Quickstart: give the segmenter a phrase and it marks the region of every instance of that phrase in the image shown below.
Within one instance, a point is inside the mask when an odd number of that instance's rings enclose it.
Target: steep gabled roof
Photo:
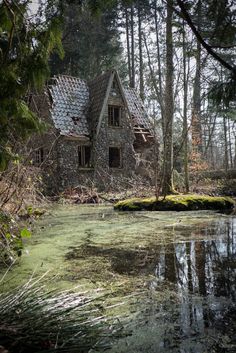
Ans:
[[[150,130],[152,129],[150,121],[147,113],[145,109],[142,101],[140,97],[136,92],[134,88],[124,88],[124,91],[130,114],[132,118],[133,124],[134,126],[138,126],[145,129]]]
[[[116,78],[125,104],[134,126],[151,131],[151,126],[148,115],[144,108],[142,101],[134,89],[128,88],[123,89],[119,76],[115,70],[111,70],[97,77],[93,81],[87,82],[78,78],[69,76],[61,75],[53,78],[53,84],[48,88],[52,99],[51,115],[55,126],[59,130],[61,135],[78,137],[89,136],[91,132],[91,125],[95,128],[98,134],[100,126],[111,88],[113,79]]]
[[[111,70],[99,76],[89,83],[90,93],[90,111],[94,124],[96,128],[96,134],[98,135],[101,124],[105,109],[106,109],[108,100],[112,85],[114,79],[116,80],[125,106],[128,112],[129,112],[128,106],[124,92],[123,87],[118,74],[116,70]]]
[[[90,94],[90,110],[91,118],[93,122],[93,125],[96,127],[97,133],[99,129],[101,122],[101,118],[103,114],[111,87],[114,75],[115,74],[111,71],[107,71],[107,72],[97,77],[88,83]]]
[[[70,136],[80,136],[89,135],[89,131],[87,117],[87,112],[89,104],[89,90],[86,82],[78,78],[63,75],[53,78],[54,84],[49,87],[49,89],[53,103],[51,109],[51,116],[55,126],[59,130],[61,135]]]

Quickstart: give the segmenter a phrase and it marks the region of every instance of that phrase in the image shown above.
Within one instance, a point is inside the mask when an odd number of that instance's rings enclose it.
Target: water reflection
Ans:
[[[186,234],[188,241],[173,242],[155,248],[155,253],[151,257],[150,262],[146,263],[146,267],[154,274],[154,279],[148,284],[152,294],[146,300],[142,299],[138,302],[139,312],[135,320],[136,324],[131,337],[121,340],[112,348],[112,353],[137,353],[141,352],[152,353],[236,353],[236,218],[228,218],[210,224],[206,227],[199,225],[185,228],[179,225],[174,230],[175,234],[179,233]]]
[[[217,226],[209,229],[196,229],[192,231],[191,238],[198,239],[204,233],[206,240],[193,240],[186,242],[168,244],[162,247],[159,254],[159,260],[156,265],[155,272],[156,280],[152,283],[152,287],[158,283],[168,281],[176,284],[176,288],[180,302],[179,307],[179,334],[184,337],[188,337],[194,335],[203,335],[208,328],[214,328],[217,321],[227,319],[226,315],[228,310],[233,307],[236,301],[236,219],[229,219],[231,220],[217,223]],[[191,352],[203,352],[203,346],[199,347],[191,347]],[[179,351],[189,353],[190,351],[182,347]],[[231,350],[221,347],[223,352],[230,352]],[[214,234],[214,240],[209,239],[209,234],[211,239]],[[236,349],[234,345],[232,349]]]

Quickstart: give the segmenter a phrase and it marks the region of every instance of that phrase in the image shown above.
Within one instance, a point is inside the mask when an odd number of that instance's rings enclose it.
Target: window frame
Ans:
[[[78,145],[77,151],[78,153],[78,165],[79,169],[90,169],[92,168],[91,159],[91,145]],[[87,162],[86,149],[87,147],[89,150],[89,157]]]
[[[123,106],[118,105],[108,104],[108,126],[114,128],[120,128],[121,126],[122,107]],[[117,108],[119,112],[118,117],[118,125],[116,124],[116,120],[117,118],[115,112],[115,111]],[[112,109],[112,113],[111,111]]]
[[[38,148],[33,151],[33,156],[32,161],[34,166],[39,167],[41,166],[45,159],[45,149],[42,147]]]

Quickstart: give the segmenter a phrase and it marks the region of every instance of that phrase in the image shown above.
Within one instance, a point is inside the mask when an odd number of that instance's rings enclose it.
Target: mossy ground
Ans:
[[[160,197],[158,200],[156,197],[146,198],[141,199],[137,198],[129,199],[121,201],[115,204],[114,208],[117,210],[130,211],[138,211],[142,210],[157,211],[182,211],[205,210],[221,210],[232,209],[236,206],[234,200],[228,197],[217,197],[202,195],[188,194],[190,195],[169,195],[164,198]]]

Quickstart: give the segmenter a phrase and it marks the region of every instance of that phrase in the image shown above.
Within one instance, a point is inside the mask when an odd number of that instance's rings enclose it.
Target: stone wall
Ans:
[[[98,135],[93,142],[94,167],[95,173],[94,177],[101,188],[104,188],[109,182],[118,177],[131,177],[135,167],[135,153],[133,148],[134,136],[130,120],[121,95],[118,91],[111,90],[111,93],[108,99],[108,105],[113,105],[122,107],[119,127],[112,127],[108,125],[108,107],[106,107]],[[109,168],[109,147],[119,147],[121,151],[122,168]]]
[[[58,184],[60,190],[81,185],[97,186],[100,189],[104,189],[111,181],[121,177],[131,177],[135,167],[135,156],[133,146],[134,136],[130,121],[121,96],[117,95],[114,99],[112,95],[108,100],[108,104],[122,107],[120,123],[120,127],[112,127],[108,126],[108,106],[105,110],[98,136],[91,141],[92,159],[93,168],[82,168],[78,166],[78,146],[89,143],[84,142],[77,139],[61,138],[58,142],[57,146],[58,170]],[[122,168],[109,168],[109,147],[119,147],[121,150]]]
[[[53,194],[57,192],[58,188],[58,172],[57,149],[57,145],[59,137],[59,133],[55,128],[50,117],[50,102],[48,97],[47,92],[44,92],[40,94],[34,94],[30,102],[30,107],[32,111],[34,111],[45,126],[41,133],[35,134],[32,135],[27,144],[28,163],[35,168],[35,175],[37,172],[42,180],[41,187],[43,192],[47,194]],[[42,162],[38,165],[34,165],[34,156],[37,150],[43,148],[44,157]]]
[[[30,144],[31,150],[43,147],[48,153],[46,158],[40,167],[42,171],[43,180],[46,186],[45,190],[49,194],[80,185],[96,186],[103,190],[111,182],[115,185],[116,178],[127,178],[131,177],[135,169],[135,152],[133,147],[134,135],[129,116],[120,93],[118,86],[112,88],[108,101],[109,105],[121,106],[120,126],[116,127],[109,126],[108,121],[108,106],[106,108],[102,120],[98,135],[93,138],[92,141],[83,141],[76,138],[69,138],[59,135],[58,131],[53,127],[49,112],[50,102],[45,103],[45,97],[37,97],[36,111],[40,107],[38,113],[42,120],[46,121],[48,126],[48,130],[42,134],[34,136]],[[90,144],[92,153],[92,164],[93,168],[83,168],[79,167],[78,158],[78,146],[84,144]],[[109,168],[109,147],[120,147],[122,164],[120,168]]]
[[[82,142],[77,139],[73,139],[62,137],[59,142],[57,146],[58,164],[59,168],[58,169],[58,185],[60,190],[64,190],[64,189],[72,187],[76,187],[80,185],[87,185],[91,186],[94,182],[94,172],[93,168],[79,168],[78,161],[78,146],[85,144],[82,140]]]

